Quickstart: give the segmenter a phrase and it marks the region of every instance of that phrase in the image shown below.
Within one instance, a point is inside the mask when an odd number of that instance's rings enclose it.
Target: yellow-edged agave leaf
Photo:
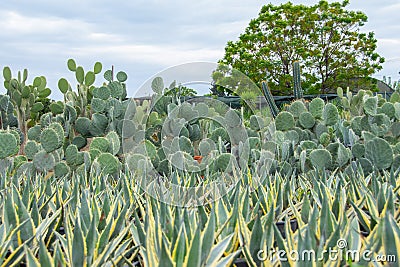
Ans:
[[[18,266],[20,262],[24,257],[24,248],[29,246],[34,238],[34,236],[31,237],[31,238],[24,243],[17,247],[13,250],[11,251],[10,255],[8,255],[7,259],[3,262],[2,266]]]
[[[54,262],[54,266],[63,266],[67,265],[67,263],[65,259],[64,254],[62,250],[58,239],[54,243],[54,258],[53,256]]]
[[[382,214],[387,214],[385,213],[389,212],[393,215],[395,214],[394,211],[395,211],[393,195],[392,190],[388,191],[388,194],[386,203],[382,212]]]
[[[40,266],[45,267],[50,267],[54,266],[54,261],[47,249],[47,248],[43,240],[41,239],[39,243],[40,243],[39,250],[39,258]]]
[[[347,243],[346,250],[359,251],[357,252],[361,251],[361,244],[362,246],[361,238],[360,229],[359,225],[358,220],[354,217],[349,225],[347,235]]]
[[[201,250],[201,263],[204,265],[214,244],[216,228],[215,223],[216,225],[216,220],[215,209],[213,208],[210,213],[207,224],[206,224],[201,236],[202,241]]]
[[[225,204],[224,203],[222,199],[218,200],[215,205],[217,206],[216,210],[217,228],[221,228],[221,226],[225,224],[227,222],[228,218],[228,211]]]
[[[187,237],[185,232],[185,228],[184,224],[182,224],[178,233],[178,237],[173,250],[172,257],[173,261],[175,262],[177,267],[182,266],[185,258],[186,253],[188,249],[188,242]]]
[[[96,259],[94,263],[94,265],[100,266],[104,265],[106,261],[108,261],[111,256],[117,249],[122,243],[124,239],[129,231],[129,227],[125,227],[119,234],[116,238],[110,240],[108,244],[106,246],[103,251]]]
[[[214,264],[207,265],[207,266],[218,267],[233,266],[233,262],[235,259],[241,252],[240,250],[237,251],[223,258],[219,261]]]
[[[265,249],[265,247],[263,243],[262,244],[263,234],[263,230],[262,228],[260,216],[257,216],[254,222],[253,227],[251,231],[250,242],[249,247],[249,251],[253,260],[254,260],[257,265],[260,265],[260,262],[257,257],[257,253],[262,249]]]
[[[234,234],[231,234],[222,240],[218,242],[217,243],[211,250],[209,254],[209,256],[206,263],[206,266],[212,266],[218,262],[219,261],[229,245],[232,239]]]
[[[161,250],[160,261],[161,264],[166,267],[173,267],[174,265],[174,263],[172,259],[168,245],[168,240],[167,242],[166,238],[163,238]]]
[[[390,213],[386,213],[384,217],[383,219],[382,217],[383,223],[383,228],[382,226],[383,233],[382,238],[383,236],[383,240],[384,252],[386,257],[390,256],[395,258],[397,262],[398,261],[400,260],[399,258],[400,252],[399,254],[400,248],[400,230],[398,225],[395,221],[393,217]],[[388,263],[391,265],[396,266],[399,263]]]
[[[324,240],[326,240],[325,247],[324,245],[324,250],[328,251],[337,248],[337,244],[339,239],[342,238],[342,234],[340,231],[340,226],[336,227],[333,233],[328,237],[323,239]],[[323,254],[324,258],[324,261],[326,261],[329,259],[329,255],[330,254],[327,253]]]
[[[34,195],[33,198],[31,206],[32,208],[30,213],[30,217],[31,217],[34,224],[36,228],[37,228],[41,220],[41,216],[40,216],[38,208],[37,199],[36,195]]]
[[[28,267],[39,267],[42,265],[39,262],[35,257],[32,252],[29,248],[25,247],[26,263]]]
[[[92,262],[94,258],[95,252],[96,242],[98,238],[99,234],[97,230],[97,225],[98,221],[97,221],[96,217],[93,216],[88,232],[86,236],[87,256],[87,265],[89,266]]]
[[[371,230],[370,225],[370,220],[369,216],[358,206],[362,207],[365,199],[367,199],[364,197],[361,201],[360,199],[360,204],[358,204],[358,205],[351,200],[349,200],[350,205],[352,206],[354,211],[358,218],[362,226],[366,229]]]
[[[146,217],[146,221],[148,224],[148,226],[146,230],[146,239],[145,246],[147,255],[148,265],[149,266],[158,266],[159,264],[159,259],[158,257],[160,249],[159,251],[158,249],[160,245],[159,243],[159,237],[161,236],[160,232],[158,232],[156,227],[152,209],[151,205],[148,205],[147,213]]]
[[[297,266],[301,267],[304,266],[306,267],[311,266],[316,266],[317,253],[318,253],[316,250],[317,246],[315,245],[315,241],[314,237],[311,236],[311,231],[307,228],[306,227],[304,238],[301,238],[301,235],[297,235],[299,236],[299,240],[297,248],[298,256]],[[296,251],[296,248],[292,250]]]
[[[325,238],[329,237],[334,230],[337,225],[336,221],[333,216],[331,211],[329,202],[328,201],[326,196],[324,196],[323,199],[321,210],[321,214],[319,222],[320,222],[319,226],[321,235],[323,235]]]
[[[73,233],[72,250],[72,266],[76,267],[81,266],[86,266],[86,262],[85,259],[87,255],[86,248],[86,244],[85,242],[83,233],[81,229],[79,219],[77,219],[75,224]]]
[[[275,224],[273,225],[274,229],[275,239],[277,246],[279,250],[285,251],[285,252],[287,256],[290,252],[290,251],[286,246],[281,234],[277,226]],[[287,257],[287,261],[282,261],[280,262],[282,267],[289,267],[294,265],[294,263],[290,257]]]
[[[240,213],[239,218],[239,238],[240,244],[243,249],[243,253],[246,259],[247,263],[251,266],[257,266],[256,262],[253,259],[252,254],[250,250],[251,233],[247,226],[246,222],[245,222],[243,217]]]
[[[309,217],[311,213],[311,205],[307,194],[304,194],[302,205],[302,208],[300,212],[301,216],[297,218],[301,218],[302,222],[305,224],[307,224],[309,221]]]
[[[195,266],[193,267],[202,265],[201,264],[201,238],[201,232],[200,227],[198,227],[190,243],[189,250],[188,248],[188,253],[185,258],[185,260],[183,266],[188,266],[186,267]]]

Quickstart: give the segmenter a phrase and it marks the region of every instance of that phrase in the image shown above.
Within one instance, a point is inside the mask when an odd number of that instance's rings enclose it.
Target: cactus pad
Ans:
[[[289,130],[293,128],[295,124],[294,118],[292,114],[288,112],[284,111],[282,112],[280,112],[275,119],[276,130],[281,131],[285,131]]]

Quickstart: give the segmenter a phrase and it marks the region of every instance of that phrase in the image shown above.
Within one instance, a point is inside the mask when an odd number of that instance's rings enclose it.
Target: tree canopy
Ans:
[[[238,92],[245,91],[246,84],[242,84],[233,77],[227,66],[242,72],[260,86],[262,80],[267,79],[273,93],[277,95],[288,95],[292,90],[292,64],[296,61],[300,62],[302,69],[302,83],[306,93],[326,93],[335,91],[337,87],[370,86],[372,81],[369,76],[382,68],[383,58],[376,52],[377,42],[372,31],[367,33],[361,31],[362,26],[367,22],[367,17],[363,12],[347,10],[348,1],[330,3],[323,1],[311,6],[297,5],[290,2],[277,6],[270,4],[263,6],[257,18],[251,20],[245,31],[236,42],[229,41],[225,49],[225,57],[220,61],[221,65],[213,74],[214,83],[235,83]],[[225,89],[221,86],[214,86],[213,93],[222,93]]]

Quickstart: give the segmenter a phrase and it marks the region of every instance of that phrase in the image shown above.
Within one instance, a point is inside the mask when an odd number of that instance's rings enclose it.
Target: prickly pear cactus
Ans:
[[[29,160],[33,160],[34,157],[37,152],[39,152],[40,146],[37,142],[32,140],[28,140],[24,148],[24,151],[26,156]]]
[[[229,172],[233,170],[233,167],[235,164],[236,159],[234,157],[231,153],[223,153],[217,157],[215,161],[215,171],[225,172]]]
[[[315,124],[315,119],[313,115],[309,112],[304,112],[300,114],[299,118],[299,122],[301,126],[305,129],[311,129]]]
[[[314,98],[309,104],[309,109],[310,113],[314,116],[314,118],[318,119],[322,118],[325,105],[324,101],[320,98]]]
[[[96,137],[95,139],[94,137],[90,145],[90,150],[95,149],[96,149],[104,153],[109,152],[110,147],[110,143],[108,139],[104,137]]]
[[[326,149],[316,149],[312,151],[311,150],[310,157],[309,155],[312,165],[318,169],[322,170],[330,167],[332,163],[332,156],[330,152]]]
[[[42,150],[35,154],[35,155],[33,159],[33,163],[38,172],[45,172],[49,171],[53,169],[56,163],[54,156],[50,153],[46,153],[46,151]]]
[[[3,158],[9,157],[18,153],[19,148],[17,139],[16,138],[13,134],[5,131],[1,131],[0,134],[0,159],[5,159]]]
[[[65,162],[60,162],[56,164],[54,168],[54,174],[56,178],[60,178],[65,176],[69,174],[70,173],[70,169]]]
[[[60,147],[61,147],[59,137],[55,130],[50,128],[47,128],[43,130],[40,137],[40,142],[44,150],[48,153],[52,152]]]
[[[290,106],[288,111],[296,118],[298,118],[302,113],[307,112],[307,109],[304,104],[301,100],[297,100],[293,102],[292,102]]]
[[[96,158],[95,163],[97,163],[100,169],[100,172],[109,175],[118,173],[121,168],[121,164],[117,158],[111,154],[109,153],[102,153]]]
[[[323,112],[323,118],[326,125],[329,126],[335,125],[339,120],[339,113],[337,107],[331,103],[327,103],[329,104],[326,104],[324,109]]]
[[[391,166],[393,159],[393,151],[389,143],[385,140],[381,138],[377,137],[376,137],[371,140],[365,143],[365,157],[369,160],[370,160],[373,165],[379,170],[388,168]]]
[[[295,125],[294,117],[291,113],[284,111],[282,112],[280,112],[275,119],[275,122],[276,130],[281,131],[286,131],[292,129]]]

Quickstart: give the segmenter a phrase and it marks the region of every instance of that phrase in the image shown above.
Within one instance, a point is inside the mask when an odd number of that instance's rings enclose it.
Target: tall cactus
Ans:
[[[300,65],[298,61],[295,61],[293,64],[293,82],[294,86],[293,90],[294,96],[295,99],[299,99],[303,98],[303,90],[301,86],[301,76]]]
[[[265,98],[267,102],[270,109],[271,113],[274,118],[278,115],[279,111],[278,107],[276,105],[271,92],[266,82],[263,81],[262,84],[262,91]]]
[[[36,77],[31,85],[27,85],[26,83],[28,76],[28,71],[25,69],[22,73],[18,72],[17,78],[13,78],[11,71],[9,67],[4,67],[3,72],[4,81],[4,85],[7,90],[7,93],[10,97],[10,99],[14,106],[16,113],[18,121],[18,126],[26,140],[26,136],[28,128],[28,120],[32,115],[37,114],[44,109],[44,105],[39,101],[45,99],[52,93],[50,89],[46,87],[47,83],[45,77]],[[22,153],[24,145],[26,141],[24,140],[20,148],[20,153]]]

